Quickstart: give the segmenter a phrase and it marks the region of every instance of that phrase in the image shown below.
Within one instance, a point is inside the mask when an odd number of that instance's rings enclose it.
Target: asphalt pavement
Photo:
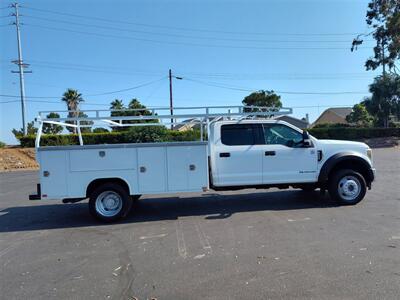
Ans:
[[[130,216],[121,223],[106,225],[96,222],[89,216],[87,202],[64,204],[59,201],[28,201],[28,194],[35,192],[37,172],[0,173],[0,299],[239,299],[400,299],[400,148],[374,149],[374,159],[377,170],[377,179],[363,201],[354,207],[338,206],[325,195],[318,193],[306,194],[298,190],[246,190],[242,191],[145,197],[138,202]]]

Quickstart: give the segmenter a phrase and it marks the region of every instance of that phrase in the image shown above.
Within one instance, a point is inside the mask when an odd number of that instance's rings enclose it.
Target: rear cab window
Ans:
[[[227,124],[221,126],[221,140],[222,144],[229,146],[252,145],[263,144],[263,139],[261,130],[261,126],[254,124]]]

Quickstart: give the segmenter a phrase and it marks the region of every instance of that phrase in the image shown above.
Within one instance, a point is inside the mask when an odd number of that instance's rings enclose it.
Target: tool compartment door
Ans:
[[[138,148],[137,152],[138,154],[138,184],[140,193],[161,193],[167,191],[166,174],[166,147],[144,147],[142,148]]]
[[[67,184],[67,177],[66,175],[68,171],[67,167],[68,157],[68,153],[65,151],[39,151],[40,171],[40,179],[41,187],[42,199],[60,199],[66,197],[68,193]]]
[[[173,146],[167,148],[168,176],[168,190],[172,192],[187,191],[200,191],[208,186],[207,150],[206,145],[197,145],[195,146]]]

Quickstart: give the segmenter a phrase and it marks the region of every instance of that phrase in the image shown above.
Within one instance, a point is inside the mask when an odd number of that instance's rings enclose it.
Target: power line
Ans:
[[[154,73],[150,72],[146,73],[148,72],[123,71],[103,70],[99,69],[97,70],[93,68],[78,67],[56,66],[49,65],[45,63],[46,64],[38,63],[33,63],[36,68],[58,69],[76,71],[88,72],[97,73],[116,74],[125,75],[131,75],[152,76],[156,75],[160,76],[162,72]]]
[[[36,99],[61,99],[61,96],[28,96],[25,98]],[[0,94],[0,97],[11,98],[18,98],[21,96],[14,95],[4,94]]]
[[[98,21],[116,23],[133,25],[146,27],[177,30],[184,31],[209,32],[208,33],[232,34],[247,35],[261,35],[265,36],[270,35],[305,36],[354,36],[360,33],[272,33],[250,32],[226,31],[205,29],[189,28],[177,27],[162,25],[158,25],[141,23],[121,20],[116,20],[104,18],[90,16],[84,15],[70,14],[72,13],[59,12],[52,10],[43,9],[35,8],[27,6],[23,6],[23,8],[30,10],[59,15],[67,16],[76,18],[85,19],[97,20]]]
[[[178,45],[189,46],[203,47],[218,48],[243,49],[275,50],[348,50],[348,47],[272,47],[250,46],[227,45],[203,44],[183,42],[177,42],[154,40],[150,39],[133,37],[125,36],[120,36],[108,34],[95,33],[91,32],[74,30],[54,27],[45,26],[34,24],[30,24],[25,23],[24,25],[45,29],[51,30],[68,32],[88,35],[93,36],[110,38],[114,38],[126,40],[134,40],[138,41],[155,43],[160,44]],[[361,49],[372,49],[372,47],[362,47]]]
[[[332,95],[353,94],[360,94],[364,95],[368,92],[345,91],[335,92],[315,92],[293,91],[280,91],[276,90],[275,92],[279,94],[283,94],[304,95]],[[219,83],[213,82],[208,82],[192,79],[186,77],[183,79],[190,81],[201,84],[214,87],[232,90],[251,92],[257,91],[263,89],[253,89],[241,87],[230,86]]]
[[[179,71],[178,73],[183,76],[203,77],[208,78],[233,80],[237,79],[244,80],[253,80],[258,79],[262,80],[267,79],[314,79],[312,80],[321,79],[337,79],[370,78],[370,75],[365,72],[351,73],[250,73],[225,73],[203,72],[191,72]],[[55,61],[46,61],[30,59],[29,62],[39,68],[41,67],[48,68],[62,68],[68,70],[73,70],[93,72],[115,73],[120,74],[160,75],[162,75],[162,71],[151,71],[137,70],[125,67],[106,66],[79,64],[74,64]],[[9,60],[4,59],[0,59],[0,64],[1,61],[9,63]]]
[[[156,71],[158,72],[152,71],[138,70],[130,68],[124,67],[107,66],[91,65],[81,64],[52,61],[30,60],[28,62],[48,65],[53,65],[60,66],[60,65],[68,67],[73,66],[71,67],[76,67],[90,69],[100,69],[107,70],[108,73],[111,69],[111,71],[116,70],[128,71],[132,73],[129,74],[135,73],[139,74],[156,75],[160,75],[164,73],[161,71]]]
[[[137,74],[144,75],[142,74],[151,75],[158,75],[160,76],[165,72],[161,71],[150,71],[133,69],[128,67],[103,66],[99,65],[75,64],[77,63],[68,63],[56,61],[47,61],[31,59],[30,58],[29,62],[39,66],[40,65],[48,65],[52,66],[51,65],[59,67],[61,64],[61,66],[77,68],[88,69],[97,69],[106,70],[106,72],[115,71],[115,70],[120,71],[125,71],[130,72],[125,74]],[[10,59],[0,59],[0,62],[9,63]]]
[[[247,80],[294,80],[298,81],[303,80],[350,80],[364,79],[373,78],[369,75],[364,74],[362,75],[329,75],[325,76],[316,74],[317,75],[299,75],[281,74],[259,75],[252,75],[234,76],[236,75],[219,76],[203,74],[204,75],[190,75],[196,78],[200,78],[226,80],[246,81]],[[95,73],[117,74],[122,75],[135,75],[139,74],[142,76],[149,76],[160,75],[160,73],[152,73],[130,72],[113,71],[90,69],[75,67],[54,66],[38,63],[40,64],[32,64],[38,69],[42,68],[49,69],[58,69],[70,71],[77,71]],[[183,75],[187,73],[185,73],[179,73]]]
[[[26,100],[27,102],[40,103],[60,104],[64,104],[62,102],[58,102],[42,100]],[[84,103],[86,102],[82,103],[81,104],[81,105],[98,106],[109,106],[109,104],[90,103]],[[9,101],[4,101],[0,102],[0,104],[16,103],[20,101],[18,100],[11,100]]]
[[[21,101],[18,100],[13,100],[9,101],[4,101],[0,102],[0,104],[11,103],[17,103]]]
[[[301,79],[310,80],[317,80],[322,79],[326,80],[341,79],[360,79],[371,78],[371,76],[367,74],[363,73],[355,73],[321,74],[306,74],[308,73],[300,74],[291,73],[283,74],[278,73],[274,74],[218,74],[196,73],[190,73],[180,72],[181,75],[184,76],[188,75],[192,77],[199,78],[206,78],[222,80],[303,80]]]
[[[148,82],[140,84],[136,86],[131,87],[119,90],[92,94],[84,94],[85,98],[87,96],[97,96],[113,94],[132,90],[136,89],[153,84],[158,82],[167,78],[165,75],[164,77]],[[62,97],[60,96],[28,96],[25,98],[34,99],[59,99]],[[11,98],[16,98],[21,97],[16,95],[0,94],[0,97]]]
[[[68,24],[87,27],[91,27],[103,29],[112,30],[120,32],[122,31],[149,35],[165,36],[194,39],[210,40],[227,41],[248,42],[271,43],[346,43],[348,44],[352,41],[348,40],[271,40],[249,39],[226,38],[222,37],[213,37],[193,36],[177,34],[152,32],[148,31],[134,30],[118,27],[114,27],[99,25],[80,23],[62,20],[51,19],[28,15],[24,15],[25,18],[31,18],[51,22]]]
[[[88,94],[84,96],[95,96],[106,95],[118,93],[132,90],[136,89],[153,84],[160,81],[164,80],[168,77],[165,77],[165,76],[161,78],[156,80],[145,83],[132,87],[119,90],[107,92],[94,94]]]

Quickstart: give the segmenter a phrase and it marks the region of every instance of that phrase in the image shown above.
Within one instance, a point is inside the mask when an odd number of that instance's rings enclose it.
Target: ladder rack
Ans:
[[[38,117],[34,120],[39,123],[38,131],[34,147],[39,148],[44,124],[51,124],[63,126],[65,128],[69,127],[76,128],[79,140],[79,143],[82,147],[83,143],[81,128],[106,126],[111,127],[161,126],[167,126],[188,125],[194,123],[200,127],[200,139],[203,140],[204,125],[208,130],[210,122],[214,122],[222,120],[237,120],[261,118],[273,118],[278,116],[292,114],[292,108],[284,108],[253,106],[198,106],[196,107],[174,107],[172,114],[169,107],[155,107],[135,109],[109,110],[90,110],[68,111],[40,111]],[[47,118],[46,115],[52,112],[59,114],[60,118]],[[134,116],[124,115],[121,116],[117,113],[133,113],[138,114]],[[79,114],[85,114],[85,117],[79,117]],[[142,112],[146,112],[146,115],[141,115]]]

